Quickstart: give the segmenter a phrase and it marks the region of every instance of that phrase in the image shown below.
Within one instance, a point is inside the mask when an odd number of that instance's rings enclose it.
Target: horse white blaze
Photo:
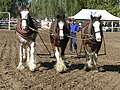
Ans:
[[[27,21],[29,11],[21,11],[21,15],[22,23],[22,29],[25,29],[27,25],[26,19]]]
[[[96,33],[95,32],[96,38],[96,40],[99,42],[101,42],[101,38],[100,29],[100,22],[99,21],[95,21],[93,25],[94,27],[94,29]]]
[[[60,39],[63,39],[64,35],[63,30],[64,22],[60,21],[58,24],[60,29],[60,34],[59,32]]]

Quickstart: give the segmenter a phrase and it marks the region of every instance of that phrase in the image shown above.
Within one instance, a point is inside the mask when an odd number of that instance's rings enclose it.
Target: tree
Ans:
[[[0,0],[0,12],[10,12],[12,17],[13,15],[15,18],[16,12],[16,0]],[[6,15],[4,14],[0,17],[6,17]],[[8,16],[7,15],[7,17],[8,17]]]
[[[59,13],[63,13],[67,16],[72,16],[74,15],[82,9],[88,9],[86,8],[93,9],[104,9],[111,13],[112,14],[118,16],[120,16],[120,7],[119,9],[120,4],[120,0],[32,0],[31,4],[31,8],[30,11],[33,17],[37,18],[52,17],[56,16]],[[18,5],[21,2],[23,5],[24,8],[28,3],[28,0],[0,0],[0,11],[3,12],[10,12],[12,17],[17,17]]]
[[[87,4],[87,8],[90,8],[95,9],[93,8],[98,9],[104,9],[111,13],[111,14],[116,15],[117,15],[118,11],[119,13],[120,8],[118,8],[118,1],[116,0],[88,0]]]

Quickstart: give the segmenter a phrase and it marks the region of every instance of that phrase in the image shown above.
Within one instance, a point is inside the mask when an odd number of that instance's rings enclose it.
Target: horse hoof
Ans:
[[[62,65],[58,65],[58,63],[55,67],[57,72],[62,73],[60,72],[64,72],[68,69],[67,68],[64,64]]]
[[[68,69],[65,67],[63,68],[56,68],[56,71],[60,73],[64,72]]]
[[[84,67],[83,70],[88,72],[88,71],[92,70],[91,69]]]
[[[29,70],[31,71],[35,71],[36,67],[36,64],[29,64]]]
[[[98,73],[100,71],[98,70],[94,70],[95,73]]]
[[[23,65],[19,65],[17,68],[17,69],[22,70],[25,68]]]

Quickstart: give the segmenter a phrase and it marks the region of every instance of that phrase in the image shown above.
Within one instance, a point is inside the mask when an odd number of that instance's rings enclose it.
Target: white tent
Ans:
[[[93,14],[100,14],[102,16],[101,20],[110,20],[108,21],[112,20],[113,21],[120,20],[120,18],[115,16],[114,16],[105,10],[101,10],[91,9],[83,9],[75,15],[70,18],[79,19],[87,20],[90,19],[90,15]]]

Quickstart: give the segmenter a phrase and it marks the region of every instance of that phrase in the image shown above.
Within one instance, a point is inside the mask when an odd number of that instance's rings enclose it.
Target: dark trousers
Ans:
[[[73,45],[75,50],[77,50],[77,44],[76,33],[70,33],[70,50],[72,53],[72,45]]]

